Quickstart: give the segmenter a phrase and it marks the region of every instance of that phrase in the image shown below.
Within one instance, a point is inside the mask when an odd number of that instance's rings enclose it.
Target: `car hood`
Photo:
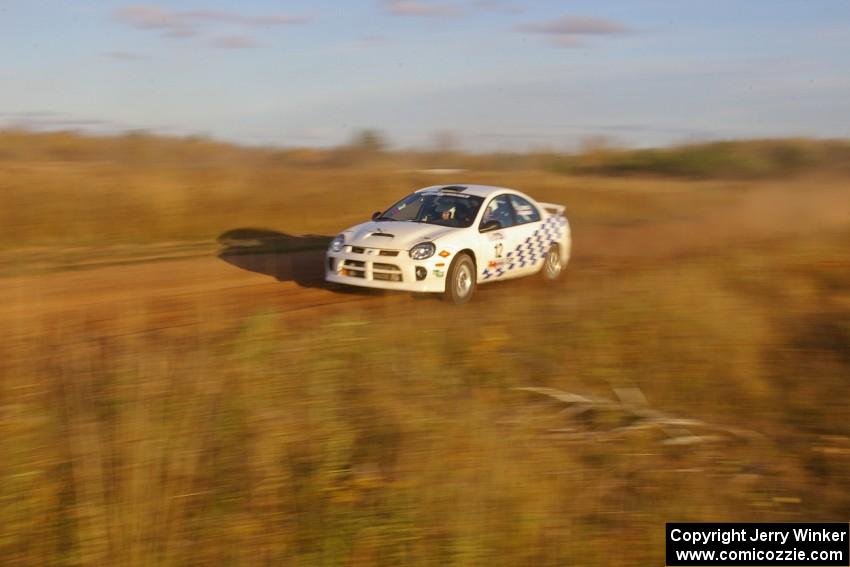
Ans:
[[[371,221],[350,228],[344,231],[346,238],[346,244],[363,247],[402,250],[408,250],[418,243],[425,241],[432,241],[449,234],[462,230],[458,228],[446,227],[423,223],[404,221],[375,222]]]

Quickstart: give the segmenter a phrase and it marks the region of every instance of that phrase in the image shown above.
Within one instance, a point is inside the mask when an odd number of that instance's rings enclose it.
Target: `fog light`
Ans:
[[[416,267],[415,271],[416,279],[419,281],[424,280],[427,275],[427,271],[424,267],[418,266],[420,267]]]

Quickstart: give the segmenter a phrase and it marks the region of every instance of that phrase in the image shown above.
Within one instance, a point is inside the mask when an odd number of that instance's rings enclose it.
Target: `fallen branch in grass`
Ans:
[[[569,438],[579,440],[607,440],[635,431],[656,429],[661,431],[668,437],[661,443],[667,445],[690,445],[711,442],[718,442],[734,438],[750,440],[758,439],[763,436],[756,432],[739,428],[708,423],[700,420],[675,417],[650,408],[647,400],[640,388],[622,388],[614,390],[618,400],[595,397],[584,396],[552,388],[530,387],[521,387],[513,389],[543,395],[564,405],[558,416],[568,417],[576,421],[573,427],[551,428],[550,432],[566,435]],[[591,413],[613,413],[620,425],[606,428],[594,427],[594,421],[587,418]],[[692,430],[701,431],[696,434]]]

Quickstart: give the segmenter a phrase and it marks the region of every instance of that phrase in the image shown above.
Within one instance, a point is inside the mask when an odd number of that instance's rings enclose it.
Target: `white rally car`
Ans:
[[[478,284],[539,273],[547,280],[556,280],[569,259],[571,246],[570,228],[561,205],[538,203],[523,193],[507,188],[476,185],[448,185],[423,188],[402,199],[385,211],[374,213],[371,221],[348,228],[334,238],[327,253],[326,281],[363,287],[410,291],[443,293],[453,303],[467,303]]]

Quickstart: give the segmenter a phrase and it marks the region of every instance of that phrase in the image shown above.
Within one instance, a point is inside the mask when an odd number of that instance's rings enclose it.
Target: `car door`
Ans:
[[[549,239],[542,226],[542,215],[538,208],[531,202],[522,196],[512,194],[508,196],[513,210],[515,225],[512,229],[512,236],[515,246],[510,250],[508,268],[514,276],[521,276],[536,272],[540,269],[545,255],[550,245]]]
[[[494,196],[487,204],[479,227],[478,266],[478,279],[481,283],[513,277],[514,273],[511,263],[511,252],[519,243],[515,230],[516,224],[513,207],[508,194]],[[499,221],[500,228],[481,232],[485,225],[491,221]]]

